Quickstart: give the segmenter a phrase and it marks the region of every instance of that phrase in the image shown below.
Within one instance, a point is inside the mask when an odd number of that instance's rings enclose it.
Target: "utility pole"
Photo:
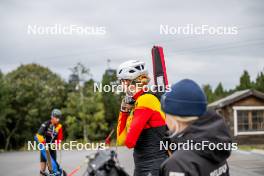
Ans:
[[[78,83],[76,87],[76,90],[79,91],[80,98],[79,109],[80,113],[79,115],[82,121],[83,131],[83,138],[84,142],[86,142],[88,141],[87,124],[87,120],[85,116],[86,115],[85,113],[84,96],[84,92],[83,94],[84,88],[83,90],[86,79],[85,78],[86,75],[89,75],[89,70],[86,69],[82,64],[78,64],[76,67],[76,73],[78,76]]]
[[[83,86],[81,85],[81,81],[79,80],[77,87],[76,85],[76,90],[79,91],[80,99],[79,108],[81,113],[82,112],[83,114],[84,110],[84,99],[83,90]],[[85,118],[84,117],[80,118],[82,119],[83,125],[83,138],[84,142],[87,142],[88,141],[87,132],[87,123]]]

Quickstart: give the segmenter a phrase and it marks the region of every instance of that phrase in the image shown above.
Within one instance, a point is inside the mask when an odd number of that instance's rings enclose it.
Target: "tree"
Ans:
[[[10,94],[7,83],[6,84],[5,78],[5,74],[4,76],[0,70],[0,148],[4,148],[5,146],[6,141],[3,139],[6,139],[8,134],[9,130],[7,127],[7,126],[10,122],[10,119],[7,118],[7,115],[11,113],[12,113],[10,98]]]
[[[210,103],[214,101],[215,100],[213,92],[211,86],[208,84],[204,85],[203,84],[203,89],[207,97],[208,104],[209,103]]]
[[[6,130],[5,134],[6,138],[5,145],[5,149],[8,149],[10,147],[17,147],[26,142],[25,141],[33,138],[33,134],[35,133],[42,122],[50,118],[50,113],[53,108],[61,108],[65,99],[64,85],[64,81],[56,74],[50,71],[49,69],[36,64],[30,64],[26,65],[21,65],[15,70],[11,72],[6,75],[6,81],[9,88],[10,94],[10,104],[13,111],[6,115],[8,122],[6,125]]]
[[[256,81],[254,86],[256,90],[260,91],[264,93],[264,73],[262,72],[260,72],[257,76]]]
[[[78,138],[83,137],[83,140],[86,141],[99,138],[103,136],[106,129],[104,118],[104,111],[103,107],[101,94],[93,91],[93,86],[94,82],[91,78],[88,82],[87,79],[91,75],[89,69],[82,64],[77,62],[77,65],[71,69],[72,73],[70,77],[69,83],[73,88],[75,85],[75,91],[70,91],[68,94],[68,99],[66,105],[65,111],[67,115],[66,124],[67,122],[69,138],[73,139],[74,138]],[[82,136],[80,133],[80,125],[82,128]],[[98,133],[99,130],[102,133]]]
[[[248,71],[244,70],[244,71],[241,77],[240,78],[240,83],[236,88],[236,90],[241,90],[250,89],[252,88],[252,84],[250,79],[250,75],[249,75]]]
[[[82,97],[78,91],[68,93],[68,99],[64,111],[67,115],[66,119],[67,131],[69,139],[78,139],[83,138],[84,141],[95,140],[101,139],[105,136],[105,132],[107,128],[104,117],[104,110],[102,102],[102,95],[98,92],[93,92],[93,86],[94,80],[89,80],[84,84]],[[100,131],[100,133],[97,132]]]
[[[109,127],[109,131],[107,132],[111,131],[111,129],[115,128],[117,120],[120,107],[120,104],[121,100],[120,95],[116,93],[111,91],[109,92],[105,92],[103,91],[102,93],[103,103],[105,111],[105,118],[107,123]],[[117,80],[116,74],[116,70],[111,69],[107,69],[104,74],[102,80],[102,86],[114,84],[116,84]]]
[[[221,81],[217,86],[214,92],[215,99],[219,99],[225,96],[226,95],[223,87]]]
[[[90,134],[90,139],[93,140],[97,139],[95,140],[101,139],[99,140],[105,139],[108,128],[107,124],[105,120],[105,113],[103,104],[102,99],[102,93],[100,92],[94,92],[94,81],[91,79],[85,83],[85,90],[84,94],[86,98],[86,107],[87,105],[86,113],[88,116],[88,134]]]

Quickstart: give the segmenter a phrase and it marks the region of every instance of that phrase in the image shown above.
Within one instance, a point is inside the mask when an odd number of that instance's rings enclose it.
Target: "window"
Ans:
[[[237,113],[238,131],[238,132],[253,131],[264,131],[264,110],[238,110]]]
[[[252,128],[258,131],[262,131],[263,130],[264,132],[264,110],[256,110],[252,111]]]
[[[248,111],[239,110],[238,112],[237,110],[237,115],[238,127],[238,131],[248,131],[249,129],[249,120]]]

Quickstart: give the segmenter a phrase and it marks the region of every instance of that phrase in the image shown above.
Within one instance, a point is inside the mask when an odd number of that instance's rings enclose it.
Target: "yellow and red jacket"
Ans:
[[[159,99],[155,96],[153,94],[144,92],[144,90],[141,90],[132,97],[135,99],[135,104],[133,108],[130,112],[131,113],[121,112],[119,114],[117,130],[117,144],[120,145],[125,145],[129,148],[134,148],[140,136],[141,132],[145,129],[153,128],[158,127],[165,126],[165,114],[161,111],[161,107]]]
[[[37,134],[36,135],[37,138],[40,143],[52,143],[50,142],[60,143],[63,139],[63,129],[61,124],[57,124],[56,126],[53,125],[49,119],[48,121],[44,122],[39,129]]]

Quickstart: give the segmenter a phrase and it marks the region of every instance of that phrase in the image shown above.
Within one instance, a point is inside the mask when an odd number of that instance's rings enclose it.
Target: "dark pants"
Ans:
[[[49,150],[51,156],[54,160],[55,162],[56,160],[56,150]],[[43,162],[47,162],[47,160],[43,157],[41,153],[40,154],[40,161]]]
[[[139,164],[140,163],[135,163],[135,167],[134,174],[132,175],[137,176],[159,176],[159,170],[160,166],[164,161],[167,158],[159,158],[161,159],[157,159],[149,160],[145,161]]]

